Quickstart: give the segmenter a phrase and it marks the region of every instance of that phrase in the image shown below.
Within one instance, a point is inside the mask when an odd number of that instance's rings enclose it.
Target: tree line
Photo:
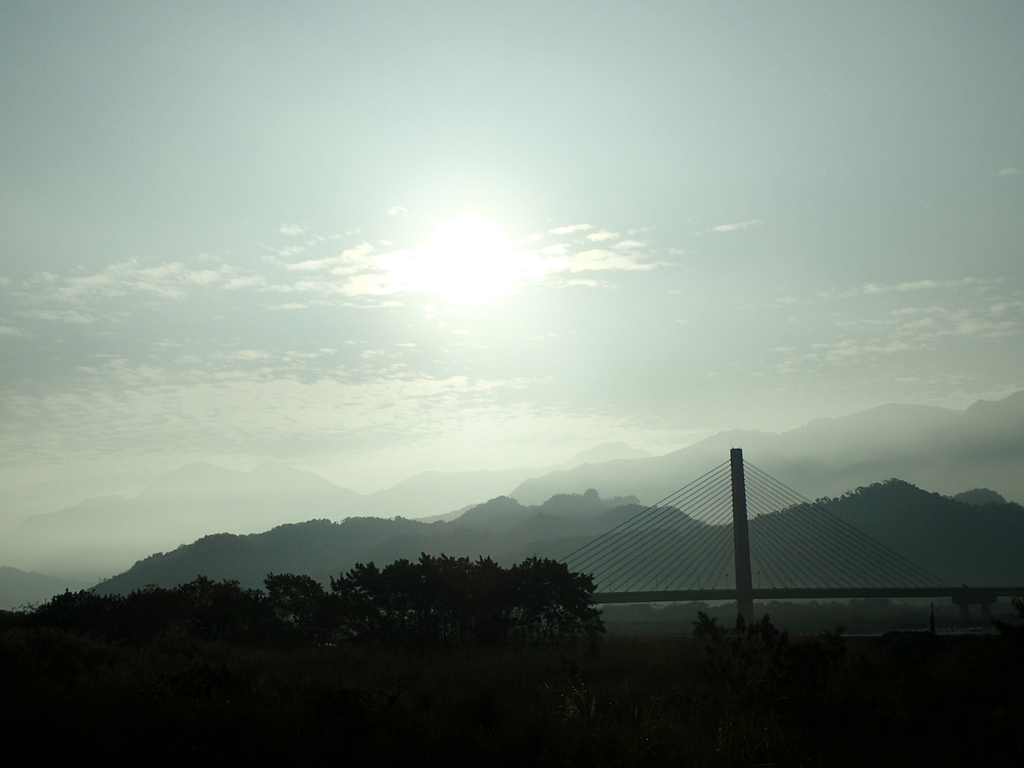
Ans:
[[[595,587],[591,576],[570,572],[566,565],[550,559],[529,558],[507,569],[484,557],[475,560],[422,554],[418,562],[399,560],[381,569],[371,563],[358,565],[336,578],[330,578],[330,590],[308,575],[268,573],[262,589],[245,589],[236,581],[215,582],[203,576],[171,589],[151,585],[126,595],[101,595],[91,591],[65,592],[30,610],[3,614],[5,626],[47,627],[90,633],[112,639],[140,642],[164,636],[182,636],[254,644],[316,645],[349,643],[418,649],[516,643],[552,643],[605,632],[599,611],[590,601]]]

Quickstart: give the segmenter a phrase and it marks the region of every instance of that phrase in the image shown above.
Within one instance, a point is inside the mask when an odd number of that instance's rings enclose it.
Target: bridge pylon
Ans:
[[[733,525],[735,576],[738,613],[748,625],[753,619],[753,590],[751,569],[745,480],[742,449],[732,448],[730,454],[732,489]]]

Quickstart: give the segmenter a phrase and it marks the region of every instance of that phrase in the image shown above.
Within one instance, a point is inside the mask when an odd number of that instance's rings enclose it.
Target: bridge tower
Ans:
[[[753,619],[753,592],[749,545],[746,491],[742,449],[732,448],[730,455],[732,486],[733,530],[735,561],[735,578],[738,613],[748,625]]]

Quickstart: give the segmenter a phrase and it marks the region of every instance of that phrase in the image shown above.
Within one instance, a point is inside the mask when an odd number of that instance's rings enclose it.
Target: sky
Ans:
[[[1024,388],[1024,11],[1022,3],[418,2],[3,2],[0,21],[0,528],[98,494],[135,495],[158,474],[197,460],[246,471],[266,460],[316,472],[339,485],[370,493],[419,472],[550,466],[601,443],[620,441],[661,454],[725,429],[783,430],[891,402],[962,408]]]

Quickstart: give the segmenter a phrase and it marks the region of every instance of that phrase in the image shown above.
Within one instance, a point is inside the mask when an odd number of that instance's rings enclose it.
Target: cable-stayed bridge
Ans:
[[[1024,596],[1024,587],[984,587],[952,586],[915,565],[743,459],[742,449],[732,449],[730,459],[656,504],[630,518],[562,559],[571,570],[592,574],[598,589],[593,597],[597,603],[735,600],[739,614],[749,621],[753,618],[753,601],[806,598],[835,599],[878,597],[950,597],[966,618],[969,604],[980,604],[985,617],[998,596]]]

